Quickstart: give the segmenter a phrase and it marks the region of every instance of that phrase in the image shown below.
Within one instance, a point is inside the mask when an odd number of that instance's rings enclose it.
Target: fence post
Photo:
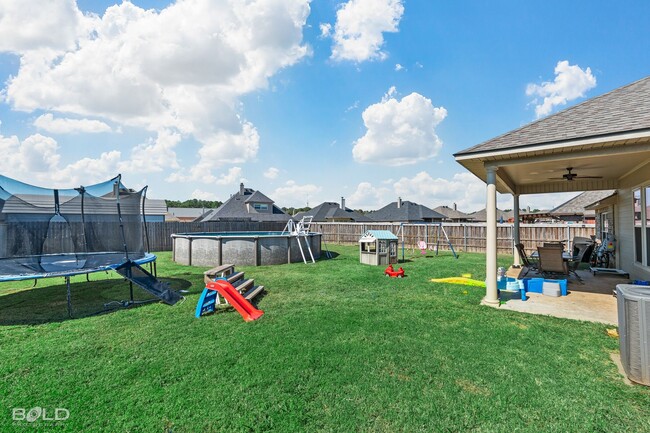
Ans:
[[[467,246],[468,248],[467,241],[467,226],[464,224],[462,225],[463,229],[463,251],[466,252],[467,252]]]

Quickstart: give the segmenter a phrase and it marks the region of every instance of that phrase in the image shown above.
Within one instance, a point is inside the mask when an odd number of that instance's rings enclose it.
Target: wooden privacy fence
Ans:
[[[366,230],[388,230],[397,235],[407,248],[417,248],[418,241],[424,241],[431,248],[437,245],[440,250],[449,250],[448,246],[440,225],[434,224],[351,223],[334,222],[330,223],[312,223],[311,230],[321,232],[324,243],[357,245],[359,239]],[[204,232],[278,231],[282,231],[287,223],[281,222],[254,222],[247,220],[233,220],[229,221],[192,223],[188,222],[147,222],[147,230],[150,251],[172,251],[171,235],[175,233]],[[595,234],[594,224],[520,224],[520,238],[527,252],[533,252],[541,242],[565,241],[568,248],[572,248],[572,239],[577,236],[588,237]],[[485,223],[443,223],[443,227],[456,251],[473,252],[485,252],[486,227]],[[21,229],[41,234],[44,239],[46,232],[55,239],[64,237],[71,229],[65,224],[57,223],[49,225],[43,222],[28,222],[20,225]],[[497,249],[500,254],[512,254],[513,242],[513,224],[497,224]],[[114,230],[105,229],[102,235],[121,239],[121,233],[116,225],[112,224]],[[6,243],[11,233],[0,223],[0,243]],[[83,233],[80,227],[75,233]]]
[[[364,223],[333,223],[312,223],[312,231],[318,231],[322,233],[324,243],[355,245],[366,230],[388,230],[400,237],[400,244],[403,236],[405,248],[417,248],[418,241],[425,241],[430,248],[438,245],[439,250],[449,250],[444,234],[438,224]],[[526,251],[532,252],[543,242],[565,241],[568,248],[572,248],[572,241],[575,236],[588,237],[595,234],[595,224],[520,224],[520,240],[524,245]],[[486,240],[486,223],[444,223],[442,226],[455,250],[467,252],[485,252]],[[497,224],[497,253],[502,254],[511,254],[513,249],[513,224]]]

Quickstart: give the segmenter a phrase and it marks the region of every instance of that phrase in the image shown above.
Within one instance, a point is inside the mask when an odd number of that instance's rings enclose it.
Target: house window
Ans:
[[[387,242],[384,240],[383,240],[379,242],[379,252],[383,254],[387,252]]]
[[[601,219],[600,224],[601,234],[600,239],[604,241],[608,238],[610,234],[609,229],[609,214],[608,212],[605,212],[601,213]]]
[[[264,211],[268,210],[268,204],[258,203],[254,203],[253,206],[257,211]]]
[[[634,236],[635,262],[648,266],[650,258],[650,210],[650,186],[643,189],[637,189],[633,191],[634,221]]]

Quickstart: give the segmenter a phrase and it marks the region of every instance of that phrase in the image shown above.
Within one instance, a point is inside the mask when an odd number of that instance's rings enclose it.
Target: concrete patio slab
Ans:
[[[578,272],[583,281],[582,285],[574,276],[568,279],[568,295],[560,297],[545,296],[539,293],[528,293],[528,301],[522,301],[518,293],[502,292],[500,309],[525,313],[547,315],[555,317],[603,323],[614,326],[618,326],[617,307],[617,301],[613,294],[617,284],[629,284],[630,280],[613,275],[593,275],[587,270],[582,270]],[[528,278],[536,276],[529,273]]]

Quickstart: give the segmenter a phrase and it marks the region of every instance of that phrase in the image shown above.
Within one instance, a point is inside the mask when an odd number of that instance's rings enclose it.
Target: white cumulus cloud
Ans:
[[[84,33],[83,15],[77,8],[75,0],[49,0],[45,2],[36,0],[0,0],[0,51],[21,52],[43,49],[51,49],[56,50],[73,48],[76,40]]]
[[[367,130],[364,136],[360,138],[355,142],[352,153],[355,161],[363,163],[375,163],[393,166],[411,164],[435,157],[439,152],[442,146],[442,142],[437,135],[435,128],[448,115],[445,107],[434,107],[431,100],[415,92],[403,98],[399,101],[393,97],[395,90],[392,86],[388,93],[381,101],[366,108],[362,115]]]
[[[230,185],[238,183],[242,180],[242,167],[231,167],[227,172],[220,175],[216,182],[219,185]]]
[[[278,177],[280,170],[274,167],[269,167],[263,174],[264,177],[268,179],[275,179]]]
[[[203,191],[199,189],[195,189],[191,194],[191,198],[201,200],[214,201],[218,200],[216,194],[209,192]]]
[[[179,139],[178,135],[161,132],[157,138],[131,148],[131,158],[124,158],[120,150],[105,151],[96,156],[87,156],[70,163],[64,163],[60,153],[60,146],[54,138],[35,133],[21,140],[16,136],[5,137],[0,134],[0,153],[4,156],[0,160],[0,173],[30,183],[59,188],[67,188],[72,185],[89,184],[106,180],[120,173],[144,173],[160,171],[165,167],[172,168],[178,167],[173,149]]]
[[[181,135],[170,130],[163,130],[158,132],[156,139],[151,138],[147,141],[136,146],[132,149],[130,160],[120,162],[120,172],[144,173],[151,172],[159,172],[168,169],[178,169],[180,166],[177,160],[175,148],[181,141]]]
[[[329,37],[331,34],[332,27],[331,24],[327,23],[321,23],[319,26],[319,28],[321,32],[321,37],[324,38]]]
[[[58,152],[58,144],[53,138],[44,136],[40,134],[34,134],[21,141],[17,136],[6,137],[0,136],[0,154],[2,154],[2,158],[0,158],[0,172],[8,176],[23,178],[27,175],[31,175],[40,180],[43,180],[47,173],[51,172],[57,169],[60,160],[60,156]]]
[[[55,118],[51,113],[47,113],[40,116],[34,121],[34,125],[38,128],[54,134],[81,133],[94,133],[111,132],[112,128],[107,124],[101,121],[88,119]]]
[[[341,5],[337,12],[337,18],[334,27],[332,52],[331,59],[339,61],[345,61],[362,62],[368,60],[383,60],[387,57],[387,53],[381,50],[384,44],[383,32],[397,32],[399,23],[404,11],[404,7],[401,0],[350,0]]]
[[[377,187],[369,182],[360,182],[356,189],[346,200],[347,206],[355,209],[374,210],[381,208],[391,201],[391,189],[386,187]]]
[[[10,78],[2,92],[11,109],[30,112],[40,110],[80,117],[102,119],[120,125],[143,128],[150,131],[173,130],[200,143],[201,170],[209,170],[235,158],[237,163],[255,157],[259,147],[259,137],[255,127],[243,117],[240,99],[243,94],[268,87],[268,79],[280,70],[298,62],[311,52],[302,39],[302,31],[310,11],[309,0],[261,0],[241,2],[226,0],[179,0],[160,10],[143,9],[127,1],[109,7],[102,16],[81,13],[73,0],[25,0],[18,2],[0,0],[0,50],[20,55],[20,67],[16,75]]]
[[[307,184],[301,185],[292,180],[288,180],[285,184],[274,191],[271,196],[275,202],[280,207],[305,207],[308,201],[311,207],[319,203],[313,203],[314,195],[320,192],[322,189],[321,187],[313,184]]]
[[[538,118],[548,115],[557,106],[564,105],[568,102],[585,96],[586,92],[596,86],[596,79],[589,67],[583,70],[577,65],[570,65],[568,60],[558,62],[555,68],[555,80],[544,82],[540,84],[529,83],[526,89],[526,95],[536,97],[532,102],[535,106],[535,113]],[[542,98],[541,103],[538,98]]]

